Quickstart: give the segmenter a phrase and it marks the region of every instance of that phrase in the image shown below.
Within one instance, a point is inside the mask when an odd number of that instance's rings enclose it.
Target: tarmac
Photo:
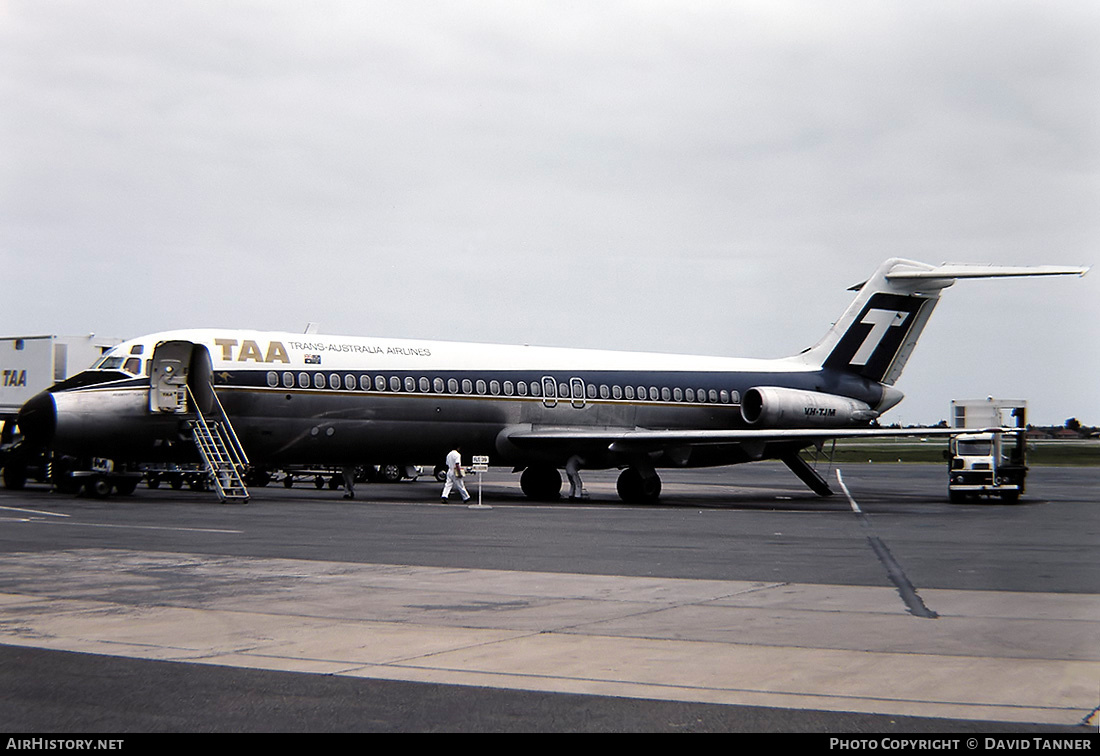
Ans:
[[[858,465],[845,467],[837,496],[819,500],[779,465],[667,472],[662,502],[648,507],[625,506],[614,499],[614,472],[587,474],[588,501],[537,506],[523,499],[511,473],[493,469],[480,483],[483,508],[439,503],[435,481],[361,485],[350,503],[336,490],[257,488],[249,505],[222,505],[209,493],[140,490],[133,496],[94,501],[33,489],[0,492],[0,727],[14,731],[559,731],[963,731],[1096,733],[1100,698],[1100,569],[1094,557],[1100,531],[1099,468],[1034,469],[1029,493],[1020,504],[948,504],[939,465]],[[202,695],[180,696],[196,687],[232,704],[211,712]],[[296,690],[319,688],[307,706],[293,703]],[[146,669],[113,679],[128,664]],[[477,501],[480,482],[470,478],[467,485]],[[124,705],[143,689],[142,706]],[[74,699],[58,706],[58,688]]]

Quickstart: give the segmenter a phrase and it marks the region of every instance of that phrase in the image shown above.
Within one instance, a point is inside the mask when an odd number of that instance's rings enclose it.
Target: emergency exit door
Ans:
[[[586,401],[584,381],[578,377],[573,377],[570,381],[571,402],[573,407],[579,409],[584,408]]]

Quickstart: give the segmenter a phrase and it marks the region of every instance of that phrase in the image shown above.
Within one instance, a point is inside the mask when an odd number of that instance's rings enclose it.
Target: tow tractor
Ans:
[[[984,400],[956,401],[952,403],[952,427],[963,429],[970,428],[997,429],[978,432],[962,432],[951,437],[947,454],[949,465],[949,498],[952,503],[961,503],[969,498],[1000,497],[1003,502],[1016,502],[1024,492],[1027,469],[1026,462],[1026,402],[1019,400],[995,400],[991,397]]]

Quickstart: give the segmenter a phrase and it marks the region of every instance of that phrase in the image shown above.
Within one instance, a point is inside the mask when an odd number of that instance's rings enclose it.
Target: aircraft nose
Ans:
[[[26,402],[20,410],[17,417],[17,423],[24,438],[28,444],[42,447],[49,446],[54,437],[57,425],[57,414],[56,405],[52,394],[44,391],[36,395]]]

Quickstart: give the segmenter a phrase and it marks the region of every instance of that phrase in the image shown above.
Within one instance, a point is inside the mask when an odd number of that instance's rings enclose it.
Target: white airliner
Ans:
[[[419,463],[441,459],[457,444],[468,455],[489,455],[494,463],[522,470],[521,487],[533,499],[557,499],[563,482],[559,470],[571,463],[585,469],[622,468],[617,491],[625,501],[654,501],[660,494],[659,468],[727,465],[765,459],[781,459],[816,493],[829,496],[829,486],[802,458],[799,451],[833,438],[928,433],[877,428],[871,423],[904,397],[894,386],[943,290],[960,278],[1084,274],[1086,268],[933,265],[891,258],[863,285],[849,308],[816,346],[789,358],[769,360],[420,341],[218,329],[163,332],[127,341],[110,350],[95,366],[29,400],[18,420],[29,444],[52,448],[55,456],[111,458],[116,464],[198,460],[196,418],[224,406],[224,425],[233,428],[254,472],[298,464],[350,465],[371,462]]]

